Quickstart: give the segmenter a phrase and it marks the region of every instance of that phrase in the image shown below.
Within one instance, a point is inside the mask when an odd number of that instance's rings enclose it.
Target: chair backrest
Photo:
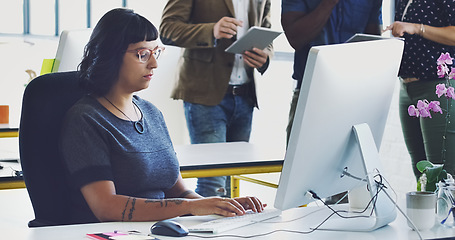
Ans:
[[[58,148],[62,122],[67,110],[84,95],[78,84],[78,72],[63,72],[48,74],[38,77],[29,83],[25,90],[23,98],[22,109],[19,131],[19,138],[20,158],[26,186],[31,200],[35,215],[35,219],[29,222],[29,227],[47,226],[69,224],[69,193],[66,175]]]

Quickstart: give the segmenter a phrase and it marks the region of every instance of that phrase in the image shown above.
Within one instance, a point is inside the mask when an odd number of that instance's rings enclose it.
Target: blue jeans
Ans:
[[[239,96],[235,96],[231,94],[226,94],[221,103],[215,106],[209,106],[184,102],[184,108],[191,144],[244,141],[249,141],[251,130],[253,109],[253,105],[247,97]],[[196,192],[204,197],[213,196],[230,196],[230,181],[229,177],[224,176],[222,177],[214,177],[198,178]]]

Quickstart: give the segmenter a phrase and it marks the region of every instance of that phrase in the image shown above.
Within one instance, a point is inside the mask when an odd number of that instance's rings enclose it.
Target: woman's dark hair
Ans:
[[[158,39],[158,31],[152,23],[142,16],[129,9],[118,8],[109,11],[101,18],[93,30],[89,41],[85,48],[82,61],[78,67],[80,72],[81,86],[89,92],[98,96],[102,96],[108,93],[108,92],[115,83],[119,74],[119,70],[122,64],[124,55],[128,45],[143,41],[152,41]]]

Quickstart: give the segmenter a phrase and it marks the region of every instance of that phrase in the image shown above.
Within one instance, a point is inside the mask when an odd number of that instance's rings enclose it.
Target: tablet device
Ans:
[[[385,37],[378,35],[365,34],[361,33],[357,33],[355,34],[347,40],[346,39],[346,43],[357,42],[367,41],[376,40],[389,39],[389,37]]]
[[[253,26],[239,39],[229,46],[225,51],[231,53],[243,54],[245,51],[250,50],[255,47],[260,49],[264,49],[273,42],[274,39],[279,36],[283,32],[274,31],[268,28]]]

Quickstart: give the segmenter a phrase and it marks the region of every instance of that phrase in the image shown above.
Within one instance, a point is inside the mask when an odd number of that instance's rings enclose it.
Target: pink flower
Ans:
[[[427,107],[429,102],[427,101],[429,100],[426,99],[422,100],[418,100],[417,105],[417,109],[419,109],[419,110],[423,108],[426,108]]]
[[[455,94],[454,87],[449,87],[447,88],[446,97],[449,98],[454,99],[455,101]]]
[[[415,106],[414,105],[410,105],[408,108],[408,112],[409,116],[412,116],[419,117],[419,112]]]
[[[430,109],[424,108],[420,108],[422,109],[419,109],[420,116],[424,118],[428,117],[431,118],[432,118],[431,114],[429,110]]]
[[[438,101],[431,101],[428,105],[428,109],[436,113],[439,112],[441,114],[443,114],[442,110],[440,106],[440,102]]]
[[[445,76],[447,73],[448,75],[449,69],[446,64],[441,64],[443,65],[438,65],[437,68],[437,74],[439,78],[441,78]]]
[[[409,116],[420,117],[425,118],[427,117],[432,118],[431,114],[431,110],[432,111],[436,113],[440,113],[443,114],[443,112],[441,108],[440,107],[440,103],[439,101],[435,101],[427,102],[429,101],[425,99],[423,100],[419,100],[416,108],[413,104],[408,107],[408,112]]]
[[[418,112],[419,110],[419,115],[424,118],[427,117],[432,118],[431,116],[430,109],[428,107],[429,103],[428,100],[424,99],[425,100],[418,100],[417,106]]]
[[[454,79],[455,81],[455,68],[454,69],[452,66],[451,71],[448,75],[450,80],[451,79]]]
[[[436,93],[439,99],[442,95],[446,94],[447,90],[446,85],[442,83],[440,85],[439,83],[436,87]]]
[[[444,53],[441,53],[440,57],[437,60],[437,64],[439,65],[443,65],[447,64],[452,65],[453,63],[453,59],[448,52]]]
[[[449,68],[448,65],[453,65],[453,59],[448,52],[444,53],[441,53],[440,57],[437,60],[437,75],[441,78],[445,77],[448,87],[445,83],[437,84],[435,92],[439,98],[443,95],[450,99],[455,99],[455,91],[454,87],[450,86],[449,79],[455,79],[455,68]],[[418,100],[417,107],[411,104],[408,108],[408,114],[411,116],[426,118],[427,117],[432,118],[431,112],[443,114],[443,110],[441,109],[439,101],[433,101],[429,102],[425,99],[423,100]]]

